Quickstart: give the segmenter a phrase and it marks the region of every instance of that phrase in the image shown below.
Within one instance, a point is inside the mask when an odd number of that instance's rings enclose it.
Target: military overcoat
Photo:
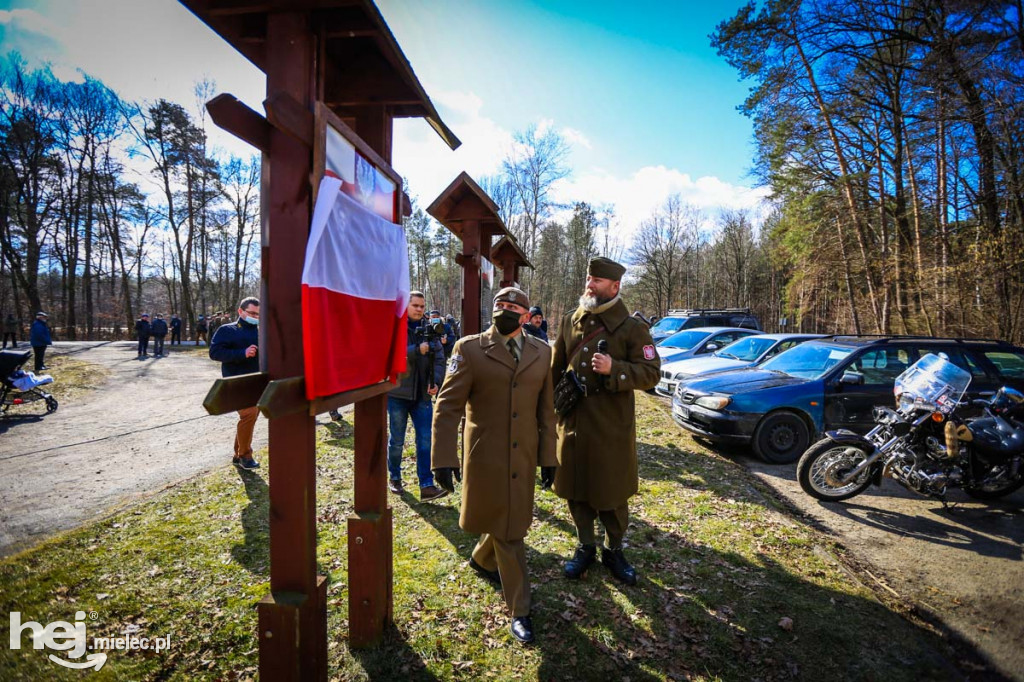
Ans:
[[[461,466],[457,446],[458,427],[464,413],[466,420],[463,442],[463,472],[460,526],[470,533],[489,533],[501,540],[523,539],[532,521],[537,466],[556,466],[555,441],[555,418],[550,368],[551,348],[546,344],[526,335],[518,367],[493,326],[482,334],[463,337],[454,347],[447,374],[434,409],[431,452],[433,468]]]
[[[604,510],[616,509],[638,490],[634,390],[652,389],[659,380],[660,363],[647,325],[631,317],[620,298],[602,313],[590,313],[580,308],[562,318],[552,360],[552,378],[556,384],[568,365],[573,368],[587,389],[587,394],[570,414],[558,420],[558,454],[559,464],[554,486],[555,493],[564,499],[588,502],[593,509]],[[613,368],[610,376],[594,373],[591,363],[601,339],[607,340]],[[569,356],[582,341],[582,347],[570,361]]]

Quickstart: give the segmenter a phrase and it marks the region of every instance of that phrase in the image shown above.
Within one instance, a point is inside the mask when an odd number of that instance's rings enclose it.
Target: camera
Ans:
[[[425,342],[440,341],[442,337],[447,333],[443,323],[439,321],[435,322],[424,319],[421,325],[414,330],[416,342]]]

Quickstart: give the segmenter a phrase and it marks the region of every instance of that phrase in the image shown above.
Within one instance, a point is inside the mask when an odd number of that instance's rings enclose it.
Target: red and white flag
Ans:
[[[302,280],[303,331],[307,398],[312,399],[374,384],[385,379],[393,381],[406,369],[406,312],[410,290],[407,243],[402,227],[378,216],[341,191],[341,179],[325,176],[321,182],[310,231]]]

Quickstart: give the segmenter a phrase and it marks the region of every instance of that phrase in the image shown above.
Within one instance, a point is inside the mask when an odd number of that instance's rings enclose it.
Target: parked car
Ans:
[[[688,380],[698,376],[706,376],[710,374],[753,366],[806,341],[823,337],[823,335],[807,334],[760,334],[743,337],[709,355],[698,356],[670,362],[661,366],[661,380],[656,388],[656,392],[671,398],[679,381]]]
[[[973,374],[967,398],[989,397],[1003,384],[1024,391],[1024,349],[1001,341],[922,337],[877,337],[833,336],[805,342],[751,368],[728,371],[679,382],[671,404],[675,421],[693,434],[718,442],[750,444],[757,455],[770,463],[794,462],[823,431],[844,428],[864,434],[873,426],[872,411],[876,405],[892,406],[894,379],[924,354],[943,353],[951,362]]]
[[[656,344],[655,349],[663,364],[687,358],[708,355],[728,345],[741,338],[761,333],[753,330],[729,327],[706,327],[702,328],[684,330],[664,339]]]
[[[652,337],[656,343],[681,330],[705,327],[730,327],[750,329],[758,331],[762,329],[760,322],[756,316],[752,314],[749,308],[728,308],[724,309],[675,309],[671,310],[651,327]]]

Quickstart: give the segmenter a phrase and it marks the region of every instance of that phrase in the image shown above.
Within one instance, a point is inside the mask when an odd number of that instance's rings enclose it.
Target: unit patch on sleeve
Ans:
[[[448,369],[448,373],[451,374],[455,373],[458,369],[460,364],[463,360],[463,356],[459,355],[452,355],[450,363]]]
[[[656,351],[653,345],[645,345],[643,348],[644,359],[649,360],[654,360],[656,356]]]

